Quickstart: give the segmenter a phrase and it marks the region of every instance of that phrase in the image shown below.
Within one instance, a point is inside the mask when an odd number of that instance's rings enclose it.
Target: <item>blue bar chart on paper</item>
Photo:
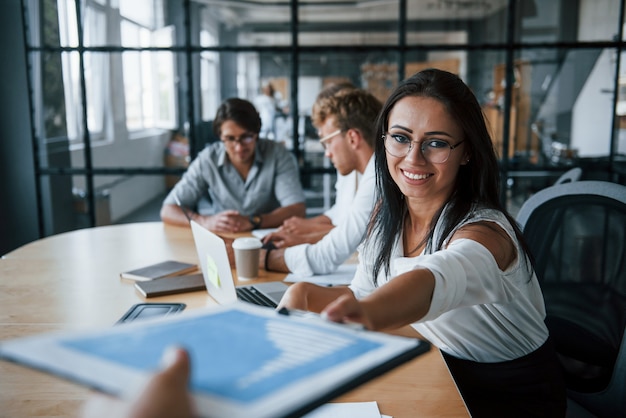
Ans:
[[[171,344],[189,347],[194,371],[192,378],[192,389],[215,394],[238,401],[253,401],[291,383],[299,378],[337,366],[347,359],[355,358],[382,345],[381,343],[337,332],[333,333],[326,328],[323,333],[318,327],[286,320],[279,316],[269,318],[254,316],[238,311],[228,311],[216,315],[192,319],[183,324],[172,323],[146,329],[140,338],[124,337],[113,335],[65,341],[64,345],[130,367],[152,370],[164,351]],[[233,327],[234,322],[241,326]]]
[[[147,319],[104,329],[35,336],[0,342],[0,357],[51,373],[114,394],[134,393],[158,367],[164,351],[172,346],[183,347],[189,352],[192,366],[190,388],[202,416],[263,417],[298,416],[352,388],[427,351],[430,345],[420,340],[366,331],[322,320],[318,317],[306,318],[281,314],[274,310],[245,303],[235,303],[214,308],[179,314],[158,319]]]

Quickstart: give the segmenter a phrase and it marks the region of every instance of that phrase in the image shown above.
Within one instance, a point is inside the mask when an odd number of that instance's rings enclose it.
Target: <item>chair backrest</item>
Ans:
[[[582,169],[578,167],[574,167],[569,170],[561,175],[556,181],[554,184],[562,184],[564,183],[578,181],[582,175]]]
[[[555,185],[539,191],[523,204],[518,214],[517,219],[534,258],[535,268],[544,296],[547,314],[546,323],[557,348],[569,390],[582,393],[596,393],[604,391],[617,380],[623,389],[626,376],[617,376],[614,372],[619,350],[623,349],[624,331],[626,327],[626,186],[600,181],[576,181]],[[614,399],[607,402],[624,405],[623,401]]]
[[[517,220],[536,259],[535,268],[541,282],[582,282],[599,281],[615,287],[619,292],[626,295],[626,186],[602,181],[579,181],[559,184],[543,189],[532,196],[523,204],[517,216]]]

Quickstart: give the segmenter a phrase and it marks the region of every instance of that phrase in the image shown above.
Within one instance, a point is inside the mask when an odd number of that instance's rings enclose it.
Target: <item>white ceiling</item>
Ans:
[[[350,1],[324,0],[307,0],[299,2],[299,21],[304,22],[317,22],[370,21],[393,20],[398,18],[399,0],[354,0]],[[272,23],[289,22],[291,13],[289,1],[261,0],[194,0],[212,7],[212,11],[223,21],[236,26],[241,23]],[[507,6],[508,0],[407,0],[407,16],[409,20],[458,19],[477,19],[490,15]]]

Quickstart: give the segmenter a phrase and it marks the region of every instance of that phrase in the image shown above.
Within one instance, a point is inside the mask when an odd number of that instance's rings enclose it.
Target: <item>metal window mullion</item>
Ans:
[[[407,29],[407,0],[400,0],[399,7],[398,41],[399,47],[397,70],[398,76],[398,82],[402,81],[406,76],[405,71],[407,47],[407,41],[406,43],[407,35],[406,33]]]
[[[626,0],[621,0],[620,5],[619,20],[617,33],[616,37],[618,42],[616,46],[616,54],[615,71],[613,89],[613,113],[612,118],[609,157],[608,163],[609,177],[616,181],[618,180],[617,175],[614,171],[614,162],[618,144],[617,143],[618,139],[617,130],[619,129],[618,125],[619,121],[617,117],[617,107],[619,99],[619,84],[621,60],[621,53],[623,49],[622,45],[625,7]]]
[[[26,65],[27,67],[27,75],[26,79],[28,91],[28,99],[31,127],[31,141],[33,157],[33,161],[35,170],[35,187],[37,211],[38,233],[39,238],[44,237],[45,231],[43,202],[41,180],[41,162],[39,146],[39,142],[35,127],[35,112],[33,82],[32,52],[33,54],[32,46],[29,41],[30,31],[28,1],[22,0],[23,39]]]
[[[187,87],[186,93],[187,97],[187,122],[189,127],[187,136],[188,136],[190,144],[189,145],[192,152],[191,158],[193,159],[197,156],[193,154],[197,151],[197,146],[200,142],[199,138],[197,138],[197,130],[195,126],[195,112],[193,84],[193,61],[191,41],[191,0],[184,0],[184,20],[185,42],[184,49],[187,68],[186,67]]]
[[[298,80],[299,62],[300,50],[298,40],[298,29],[299,25],[298,8],[297,0],[290,0],[291,23],[290,21],[291,41],[290,53],[292,65],[290,74],[291,84],[290,98],[292,106],[292,123],[293,151],[296,159],[302,168],[304,158],[301,154],[300,149],[299,115],[298,98]]]
[[[508,172],[509,170],[509,155],[508,157],[510,142],[511,120],[511,114],[512,98],[514,79],[514,48],[515,34],[516,0],[509,0],[507,14],[507,35],[505,55],[505,82],[506,82],[504,94],[504,112],[502,138],[501,172],[500,192],[502,203],[505,204]]]
[[[80,96],[82,108],[83,130],[83,140],[84,144],[83,151],[85,163],[86,192],[87,196],[88,206],[89,223],[92,228],[96,225],[94,184],[93,165],[91,149],[91,141],[88,124],[87,113],[86,83],[85,78],[84,53],[85,53],[82,15],[81,0],[75,0],[77,24],[79,64]]]

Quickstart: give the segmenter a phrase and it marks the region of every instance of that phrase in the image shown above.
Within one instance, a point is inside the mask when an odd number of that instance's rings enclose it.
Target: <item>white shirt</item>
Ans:
[[[331,221],[334,226],[340,224],[347,214],[349,214],[350,210],[355,198],[362,175],[357,170],[353,170],[352,172],[346,175],[337,174],[337,180],[335,184],[336,197],[334,205],[324,213]]]
[[[258,135],[262,138],[275,140],[274,136],[275,119],[277,111],[276,101],[275,98],[262,94],[254,98],[254,105],[258,112],[261,119],[261,129]]]
[[[369,218],[375,202],[375,185],[374,156],[372,155],[364,172],[355,196],[342,222],[335,227],[319,241],[314,244],[303,244],[286,248],[284,254],[284,259],[287,266],[292,273],[304,277],[316,274],[327,274],[334,271],[356,251],[358,246],[364,237]]]
[[[391,263],[391,273],[388,277],[382,268],[378,276],[378,288],[398,275],[418,267],[428,268],[435,275],[435,287],[429,311],[425,316],[411,325],[422,335],[441,350],[455,357],[480,362],[497,362],[515,359],[530,353],[540,347],[549,335],[544,323],[545,311],[543,297],[535,274],[528,260],[520,257],[505,271],[500,270],[492,254],[483,246],[475,241],[467,239],[456,240],[446,248],[453,231],[444,242],[444,249],[414,257],[403,257],[402,238],[395,241]],[[371,279],[376,255],[376,243],[366,241],[359,249],[359,266],[350,287],[358,299],[373,292],[377,288]],[[506,217],[499,211],[484,209],[476,211],[459,225],[455,230],[468,223],[484,221],[494,222],[505,230],[516,245],[518,255],[524,254]],[[435,230],[435,243],[441,227],[440,221]]]

